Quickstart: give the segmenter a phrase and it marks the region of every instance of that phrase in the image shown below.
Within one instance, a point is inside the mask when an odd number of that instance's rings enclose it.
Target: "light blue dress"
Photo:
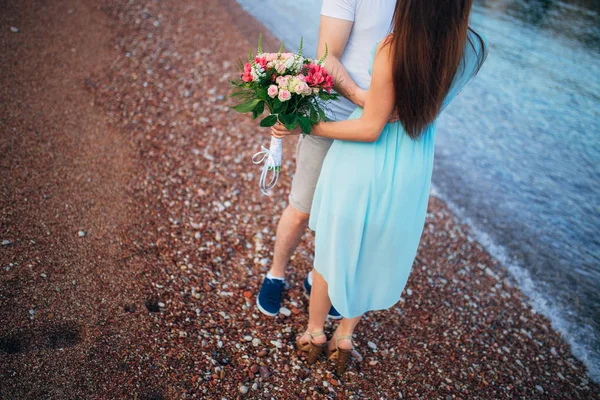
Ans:
[[[388,123],[375,143],[334,141],[324,161],[314,196],[309,225],[316,235],[314,267],[327,280],[329,296],[333,305],[344,317],[353,318],[371,310],[388,309],[398,301],[408,279],[422,233],[427,210],[434,156],[436,125],[435,121],[417,140],[411,140],[400,123]],[[483,49],[477,37],[469,32],[473,46],[466,44],[463,60],[443,105],[444,108],[471,79],[477,69],[478,55],[487,50],[487,43]],[[363,110],[358,107],[348,119],[360,118]]]

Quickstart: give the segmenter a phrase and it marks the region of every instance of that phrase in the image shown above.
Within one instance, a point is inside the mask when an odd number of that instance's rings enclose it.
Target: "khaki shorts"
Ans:
[[[332,139],[318,137],[307,135],[300,135],[297,146],[296,153],[296,171],[293,177],[291,191],[289,197],[289,202],[292,207],[303,213],[310,214],[313,197],[324,159],[333,141]]]

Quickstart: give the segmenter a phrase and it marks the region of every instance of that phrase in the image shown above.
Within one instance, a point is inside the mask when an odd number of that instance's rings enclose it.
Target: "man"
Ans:
[[[327,117],[333,120],[347,119],[357,106],[363,107],[370,82],[369,65],[371,52],[378,41],[382,40],[389,32],[396,0],[323,0],[321,14],[317,54],[317,59],[325,53],[326,44],[329,51],[325,64],[326,69],[335,76],[335,90],[344,97],[328,104]],[[303,135],[299,138],[296,157],[297,164],[287,207],[284,211],[277,227],[273,263],[264,280],[257,298],[257,306],[260,311],[269,316],[277,316],[281,305],[281,295],[285,285],[285,269],[290,258],[306,230],[314,193],[323,162],[332,141],[328,139]],[[312,281],[310,273],[304,282],[305,291],[310,294]],[[330,319],[341,319],[340,314],[332,307],[329,313]]]

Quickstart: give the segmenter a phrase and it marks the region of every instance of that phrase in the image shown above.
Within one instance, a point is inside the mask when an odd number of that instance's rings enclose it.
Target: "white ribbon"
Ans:
[[[270,195],[268,191],[274,188],[278,180],[280,169],[282,162],[282,140],[271,136],[270,148],[268,149],[261,145],[261,151],[255,154],[252,158],[253,163],[258,165],[264,162],[259,182],[261,192],[266,195]],[[270,170],[271,172],[271,178],[267,179]]]

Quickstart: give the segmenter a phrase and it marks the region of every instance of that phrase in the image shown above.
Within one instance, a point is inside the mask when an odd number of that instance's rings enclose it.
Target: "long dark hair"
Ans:
[[[468,37],[468,23],[472,0],[397,0],[393,20],[393,31],[388,40],[393,56],[393,79],[396,101],[395,108],[406,133],[413,139],[417,139],[428,125],[432,123],[439,113],[444,99],[448,92],[463,56],[464,47]],[[472,31],[480,41],[481,49],[485,49],[483,39],[476,32]],[[480,54],[478,69],[484,61],[484,55]]]

